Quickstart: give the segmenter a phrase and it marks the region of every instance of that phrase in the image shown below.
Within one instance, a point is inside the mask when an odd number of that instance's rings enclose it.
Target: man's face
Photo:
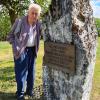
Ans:
[[[39,17],[39,14],[37,9],[33,8],[31,8],[28,13],[29,18],[32,22],[36,22]]]

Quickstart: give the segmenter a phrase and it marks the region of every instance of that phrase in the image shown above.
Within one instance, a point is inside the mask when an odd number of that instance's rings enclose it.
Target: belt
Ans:
[[[26,49],[30,49],[35,50],[35,46],[31,46],[33,47],[26,47]]]

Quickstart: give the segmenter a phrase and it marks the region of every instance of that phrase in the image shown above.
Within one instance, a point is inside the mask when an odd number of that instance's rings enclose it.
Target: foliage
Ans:
[[[2,40],[6,40],[6,36],[10,29],[12,23],[13,24],[15,20],[19,15],[19,17],[25,15],[26,12],[28,8],[28,6],[30,2],[30,0],[0,0],[0,42]],[[48,9],[50,2],[50,0],[32,0],[36,3],[39,4],[42,8],[42,13],[45,13]]]
[[[7,12],[6,8],[4,8],[2,9],[2,12],[0,12],[0,41],[5,40],[6,40],[6,38],[7,34],[10,29],[11,25],[10,18]],[[3,9],[4,9],[5,9],[4,11]],[[5,13],[5,11],[6,11],[6,12]]]
[[[97,27],[98,36],[100,37],[100,18],[95,18],[96,27]]]
[[[39,4],[42,8],[42,13],[44,14],[48,9],[51,2],[51,0],[34,0],[35,3]]]

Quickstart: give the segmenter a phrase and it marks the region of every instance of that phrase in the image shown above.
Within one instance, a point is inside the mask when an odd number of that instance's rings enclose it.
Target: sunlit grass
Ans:
[[[15,79],[14,68],[13,57],[12,52],[11,45],[10,45],[6,42],[0,42],[0,98],[2,97],[4,99],[0,99],[0,100],[14,100],[14,98],[11,99],[10,96],[12,97],[16,91],[16,84]],[[93,82],[93,86],[91,96],[91,100],[100,100],[100,38],[98,38],[98,43],[97,56],[95,69]],[[42,40],[40,43],[40,48],[38,53],[38,57],[36,63],[36,73],[35,86],[37,86],[41,84],[42,84],[42,60],[44,52],[43,47],[44,49],[44,45]],[[3,92],[3,96],[2,94]]]
[[[91,96],[91,100],[100,100],[100,37],[98,38],[98,42],[97,55],[96,62],[94,75],[93,82],[93,86]]]
[[[15,95],[14,94],[16,91],[16,84],[15,80],[14,65],[13,58],[12,49],[11,45],[7,42],[0,42],[0,100],[14,100],[14,98],[10,99],[12,98],[7,98],[11,95]],[[35,77],[36,75],[35,82],[35,86],[38,86],[42,84],[42,60],[44,51],[43,48],[44,48],[43,41],[40,41],[40,46],[37,59],[36,64],[36,73]]]

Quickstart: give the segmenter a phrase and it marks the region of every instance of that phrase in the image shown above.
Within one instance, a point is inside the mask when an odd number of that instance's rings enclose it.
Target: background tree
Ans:
[[[11,24],[9,15],[7,9],[4,7],[3,6],[0,12],[0,40],[6,40],[6,36],[9,30],[10,30]]]
[[[32,0],[36,3],[39,4],[42,8],[42,14],[45,14],[45,11],[46,13],[48,9],[51,2],[51,0]]]
[[[0,41],[3,40],[7,39],[6,38],[7,33],[9,32],[10,28],[15,21],[16,18],[26,14],[27,12],[28,7],[31,2],[34,2],[38,4],[42,7],[42,14],[43,14],[47,11],[51,0],[0,0]]]
[[[10,18],[11,24],[13,24],[16,18],[24,13],[25,13],[25,9],[27,9],[29,4],[32,0],[0,0],[0,3],[1,7],[5,7],[7,10],[9,14]],[[42,10],[43,12],[47,11],[49,3],[50,3],[50,0],[33,0],[33,2],[40,4],[43,9]]]
[[[11,24],[13,24],[15,20],[18,16],[18,15],[22,14],[24,10],[28,7],[28,5],[30,2],[30,0],[0,0],[0,5],[1,5],[7,9],[10,17]]]

